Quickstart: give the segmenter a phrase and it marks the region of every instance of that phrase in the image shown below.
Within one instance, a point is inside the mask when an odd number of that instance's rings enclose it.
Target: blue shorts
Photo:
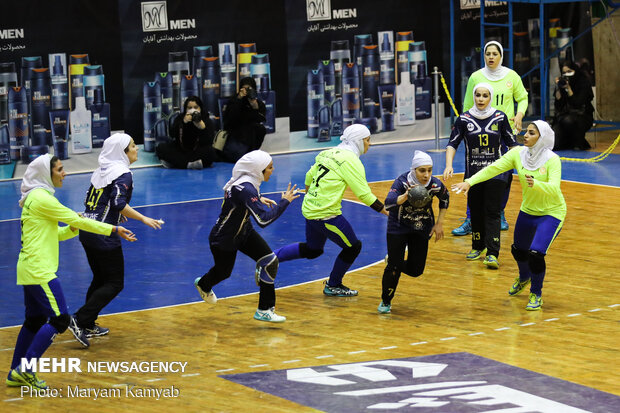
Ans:
[[[328,238],[342,248],[350,247],[358,242],[358,239],[350,224],[342,215],[326,220],[310,220],[306,219],[306,244],[309,249],[316,250],[322,250]]]
[[[561,230],[562,226],[562,221],[549,215],[539,216],[534,216],[520,211],[515,225],[514,234],[514,244],[517,249],[524,250],[532,250],[540,253],[545,254],[553,241],[557,236]]]
[[[23,285],[24,290],[25,318],[43,316],[51,318],[60,316],[62,314],[68,314],[68,311],[61,285],[59,280],[56,278],[46,283],[34,285]]]

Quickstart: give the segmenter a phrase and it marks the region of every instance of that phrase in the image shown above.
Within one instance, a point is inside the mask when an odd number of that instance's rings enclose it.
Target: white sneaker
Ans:
[[[201,159],[199,159],[197,160],[192,162],[188,162],[187,165],[187,169],[203,169],[203,164]]]
[[[200,295],[203,300],[209,304],[214,304],[217,302],[217,298],[213,290],[208,291],[210,292],[205,292],[198,284],[198,283],[201,278],[202,277],[197,277],[194,282],[194,284]]]
[[[267,310],[261,310],[257,309],[254,315],[254,319],[261,321],[264,321],[277,323],[281,323],[285,321],[287,317],[277,315],[275,312],[275,306]]]

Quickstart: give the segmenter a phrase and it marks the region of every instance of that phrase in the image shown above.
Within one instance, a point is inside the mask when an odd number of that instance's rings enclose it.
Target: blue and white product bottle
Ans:
[[[251,75],[250,69],[251,61],[252,56],[257,53],[256,43],[243,43],[237,45],[237,67],[238,81],[246,77],[250,77]]]
[[[161,92],[159,82],[145,82],[143,86],[144,105],[143,114],[144,138],[144,150],[148,152],[155,152],[155,137],[152,132],[156,122],[161,119]]]
[[[362,47],[362,54],[361,58],[362,62],[362,77],[363,117],[366,118],[372,117],[376,118],[380,117],[379,106],[379,98],[378,91],[380,72],[380,64],[378,46],[376,45],[367,45]]]
[[[198,80],[195,76],[191,75],[186,75],[181,78],[180,91],[180,107],[183,108],[186,99],[192,96],[200,96],[200,91],[199,87]]]
[[[236,86],[236,69],[235,56],[232,52],[235,47],[235,43],[219,43],[219,53],[221,65],[220,64],[221,74],[221,79],[220,96],[223,98],[228,98],[233,96],[237,93]]]
[[[380,85],[395,84],[395,61],[393,45],[393,32],[378,32],[379,39],[381,39],[380,52]]]
[[[317,115],[318,119],[319,129],[318,133],[317,142],[324,142],[331,141],[331,135],[330,112],[330,107],[327,105],[323,105],[319,110]]]
[[[22,65],[21,70],[21,86],[26,90],[28,110],[29,124],[30,131],[28,132],[31,137],[33,132],[32,127],[31,115],[32,113],[31,88],[31,84],[32,74],[31,69],[38,68],[43,68],[41,56],[35,56],[33,57],[22,57],[21,62]],[[27,147],[28,143],[25,144]]]
[[[7,123],[8,121],[8,92],[11,87],[17,87],[18,83],[18,79],[14,61],[5,63],[0,63],[0,124]]]
[[[162,117],[167,118],[173,113],[173,87],[172,74],[168,72],[156,72],[154,80],[159,83],[160,87],[161,95],[161,107]]]
[[[331,41],[331,45],[330,58],[334,63],[335,83],[335,91],[336,97],[341,97],[343,92],[342,91],[342,75],[343,65],[351,61],[351,53],[349,48],[349,44],[348,40],[342,40],[338,41]]]
[[[432,81],[431,78],[424,75],[426,71],[424,64],[419,64],[417,71],[418,77],[414,80],[415,92],[415,115],[416,119],[423,119],[430,118],[432,113],[431,106],[432,101],[431,96]]]
[[[193,74],[199,79],[199,83],[202,78],[201,63],[202,58],[207,57],[213,57],[213,49],[211,45],[205,46],[194,46],[193,49]]]
[[[380,103],[381,119],[382,131],[394,131],[394,119],[395,97],[395,92],[396,86],[392,84],[393,85],[380,85],[378,89],[380,97]]]
[[[31,117],[32,127],[32,133],[30,141],[30,145],[52,145],[50,124],[49,121],[49,112],[51,109],[51,80],[48,67],[47,68],[31,69],[32,73],[31,78],[31,103],[32,113]]]
[[[271,90],[259,90],[258,95],[259,99],[265,104],[266,110],[264,126],[265,126],[267,134],[274,133],[276,132],[276,126],[275,122],[276,112],[276,98],[275,91]]]
[[[324,83],[322,70],[317,69],[309,70],[307,74],[307,132],[309,138],[317,138],[319,126],[318,117],[318,112],[324,101]]]
[[[405,71],[401,77],[400,82],[396,87],[397,107],[397,123],[399,126],[408,125],[415,123],[416,116],[415,115],[416,111],[415,102],[415,87],[411,84],[410,79],[409,72]]]
[[[64,53],[49,54],[49,63],[51,71],[52,97],[52,110],[65,109],[69,109],[69,95],[67,71],[66,56]]]
[[[181,79],[185,76],[190,74],[190,64],[188,60],[187,52],[184,51],[180,52],[169,52],[168,57],[168,72],[172,74],[173,88],[173,111],[180,111],[181,107],[180,90]]]
[[[70,78],[69,82],[70,86],[70,108],[74,108],[76,104],[76,97],[84,97],[83,77],[84,73],[84,68],[90,63],[88,54],[75,54],[69,56],[69,70]]]
[[[103,142],[111,135],[110,120],[110,104],[104,102],[103,91],[100,89],[95,89],[94,92],[93,102],[89,109],[92,114],[92,143],[94,148],[99,148],[103,146]]]
[[[324,86],[324,98],[325,104],[329,105],[336,99],[335,92],[335,81],[334,62],[330,60],[322,60],[318,62],[318,68],[323,72]]]
[[[35,145],[31,146],[23,146],[21,149],[21,153],[20,157],[23,164],[28,164],[38,157],[45,154],[49,154],[49,147],[46,145]]]
[[[84,71],[83,80],[85,99],[86,103],[86,107],[89,108],[94,102],[95,91],[98,90],[101,92],[102,97],[102,101],[105,101],[104,75],[102,65],[89,65],[84,67]]]
[[[63,160],[68,158],[68,149],[69,127],[69,111],[65,108],[60,110],[53,110],[49,112],[50,123],[51,127],[54,152],[54,155]]]
[[[360,85],[358,64],[354,63],[347,63],[343,66],[342,73],[342,91],[343,113],[343,128],[345,129],[356,122],[356,120],[360,118],[360,111],[361,107],[360,102]]]
[[[10,155],[12,160],[19,160],[21,155],[21,148],[29,143],[29,139],[28,104],[26,89],[22,87],[11,87],[8,93],[9,128],[10,144]]]
[[[342,135],[344,129],[343,126],[343,109],[342,98],[337,98],[330,104],[331,118],[331,125],[330,136],[338,136]]]
[[[271,78],[269,58],[269,54],[256,54],[251,56],[250,71],[251,77],[255,80],[257,87],[257,91],[266,91],[271,90]]]
[[[81,96],[75,98],[75,109],[70,113],[71,144],[72,153],[77,154],[88,153],[92,151],[92,116],[91,111],[86,108],[85,103],[85,97]]]
[[[218,57],[204,57],[201,61],[199,66],[202,74],[201,91],[201,95],[205,110],[209,112],[210,117],[216,126],[219,122],[219,112],[218,101],[220,97],[220,85],[221,83],[219,59]]]
[[[364,117],[359,120],[359,124],[360,123],[367,127],[371,133],[372,134],[373,134],[377,133],[378,129],[377,122],[377,118],[373,117]]]
[[[10,136],[8,124],[2,124],[0,127],[0,165],[5,164],[11,164],[10,147]]]
[[[411,81],[411,77],[409,75],[409,70],[408,57],[409,45],[413,40],[413,31],[407,31],[405,32],[396,32],[396,60],[397,82],[401,83],[403,75],[405,74],[409,77],[409,81]]]
[[[354,35],[353,56],[353,61],[358,65],[360,76],[360,93],[362,93],[364,85],[363,84],[362,58],[363,48],[364,46],[373,44],[373,39],[372,34],[364,34],[360,35]]]
[[[417,70],[419,65],[423,64],[426,69],[426,58],[425,41],[419,41],[417,42],[413,42],[409,44],[408,58],[409,64],[410,79],[414,80],[418,78]],[[428,76],[428,74],[424,72],[424,77]]]

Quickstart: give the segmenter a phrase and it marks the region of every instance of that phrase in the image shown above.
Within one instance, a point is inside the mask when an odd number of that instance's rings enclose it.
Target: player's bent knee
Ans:
[[[511,247],[511,252],[513,256],[516,261],[528,261],[529,259],[529,251],[516,248],[516,247],[513,243]]]
[[[536,274],[544,273],[546,269],[545,254],[538,252],[539,251],[530,250],[529,255],[529,265],[532,272]]]
[[[273,252],[257,260],[257,283],[261,281],[268,284],[273,284],[275,280],[277,273],[279,265],[279,261],[277,257]]]
[[[45,316],[36,316],[32,317],[26,317],[25,322],[24,320],[23,326],[33,333],[36,333],[47,321],[47,317]]]
[[[362,245],[361,241],[358,240],[356,243],[349,247],[344,248],[340,254],[339,255],[340,258],[344,261],[350,263],[354,262],[354,261],[357,257],[361,251]]]
[[[67,330],[68,327],[70,323],[71,318],[69,314],[62,314],[59,316],[50,318],[49,323],[59,332],[57,333],[62,333]]]
[[[311,259],[317,258],[318,257],[323,254],[323,250],[322,249],[318,250],[308,248],[306,243],[300,243],[300,256],[304,258]]]

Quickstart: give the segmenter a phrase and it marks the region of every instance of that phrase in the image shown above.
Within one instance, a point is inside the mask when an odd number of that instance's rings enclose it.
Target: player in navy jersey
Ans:
[[[429,239],[435,234],[436,241],[443,238],[443,222],[449,203],[449,192],[439,179],[432,176],[433,161],[429,155],[421,151],[415,151],[410,170],[396,178],[385,200],[385,207],[389,213],[387,231],[387,243],[388,253],[387,262],[382,281],[382,300],[378,308],[379,313],[391,313],[391,302],[394,297],[401,273],[414,277],[420,276],[424,271],[427,256]],[[423,206],[417,208],[408,201],[408,188],[422,184],[428,191],[430,196]],[[439,201],[439,212],[436,222],[432,206],[432,201],[435,196]],[[406,261],[404,257],[406,247],[409,251]]]
[[[452,163],[459,144],[463,141],[465,145],[465,180],[502,156],[502,144],[509,148],[516,146],[509,120],[504,112],[494,109],[491,105],[493,94],[493,88],[488,83],[479,83],[474,88],[474,106],[456,119],[447,148],[446,157],[446,166],[443,174],[445,180],[449,179],[453,173]],[[500,267],[498,259],[500,248],[500,218],[502,199],[511,171],[501,174],[468,192],[468,202],[471,212],[472,236],[472,249],[467,255],[467,260],[478,260],[486,251],[486,257],[483,263],[489,268],[496,269]]]
[[[256,150],[246,154],[237,161],[233,169],[232,177],[224,187],[225,196],[221,212],[209,236],[210,248],[214,258],[214,266],[204,275],[195,279],[194,284],[204,301],[213,305],[218,301],[211,288],[231,276],[238,250],[256,261],[256,281],[260,288],[258,308],[253,319],[270,322],[284,322],[286,318],[275,313],[275,291],[274,282],[279,264],[277,257],[264,239],[254,229],[250,219],[251,215],[260,227],[264,227],[275,221],[294,199],[298,198],[296,186],[291,187],[290,182],[286,191],[282,193],[282,198],[278,203],[262,196],[259,192],[261,181],[268,181],[274,169],[271,156],[264,151]]]
[[[157,220],[144,216],[129,205],[133,189],[133,180],[129,165],[138,159],[138,147],[129,135],[117,133],[106,139],[98,159],[99,168],[94,171],[91,177],[91,184],[86,195],[84,216],[102,222],[117,225],[129,218],[139,220],[151,228],[160,229],[162,225]],[[124,288],[124,260],[120,237],[115,232],[108,236],[80,231],[79,238],[85,251],[93,275],[93,279],[87,291],[85,304],[74,314],[69,327],[76,339],[87,348],[90,344],[88,338],[109,334],[109,329],[95,324],[99,314]]]

